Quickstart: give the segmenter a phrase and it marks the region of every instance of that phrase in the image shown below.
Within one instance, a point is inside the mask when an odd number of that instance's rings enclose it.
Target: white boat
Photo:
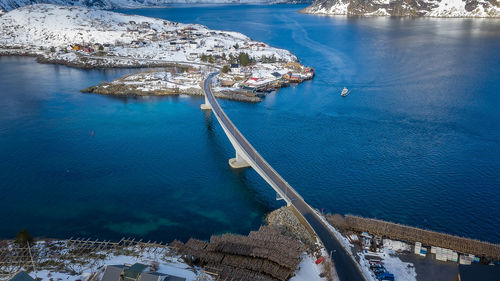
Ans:
[[[344,87],[341,93],[342,98],[343,97],[347,96],[349,92],[347,88],[345,87]]]

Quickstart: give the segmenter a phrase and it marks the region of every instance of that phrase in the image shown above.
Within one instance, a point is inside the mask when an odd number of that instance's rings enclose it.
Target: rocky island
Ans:
[[[372,16],[410,16],[414,17],[418,16],[431,17],[468,17],[487,18],[489,17],[496,18],[500,17],[500,2],[495,0],[419,0],[415,1],[405,0],[371,0],[367,1],[353,0],[315,0],[313,4],[302,10],[303,13],[328,15]]]
[[[224,98],[254,102],[258,102],[266,93],[293,83],[299,83],[314,76],[314,70],[300,65],[296,56],[285,50],[272,47],[262,42],[255,41],[240,33],[215,30],[196,24],[185,24],[145,17],[79,7],[71,7],[46,4],[37,4],[16,9],[0,17],[0,55],[21,55],[36,56],[39,62],[61,64],[81,68],[156,67],[154,71],[123,77],[111,83],[106,82],[94,87],[87,88],[83,91],[114,95],[164,95],[179,94],[202,95],[201,83],[208,72],[218,69],[222,72],[214,89],[217,96]]]

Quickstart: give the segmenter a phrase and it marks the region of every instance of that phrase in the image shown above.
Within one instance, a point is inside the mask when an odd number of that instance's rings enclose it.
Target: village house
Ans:
[[[198,54],[196,53],[192,53],[188,54],[186,58],[188,59],[186,60],[192,61],[196,60],[198,58]]]
[[[217,52],[223,52],[224,50],[224,46],[220,45],[216,45],[212,48]]]
[[[101,50],[101,48],[103,48],[102,44],[98,43],[96,43],[92,45],[92,48],[97,51]]]
[[[113,47],[113,45],[109,44],[103,44],[103,51],[106,52],[112,51]]]
[[[157,40],[157,30],[152,28],[150,29],[148,29],[150,30],[146,32],[145,37],[150,40],[155,41]]]
[[[281,74],[277,72],[273,72],[272,75],[273,77],[278,79],[282,77],[282,75]]]
[[[171,51],[177,51],[179,48],[176,42],[169,42],[168,46],[167,44],[167,49]]]
[[[199,47],[198,43],[195,41],[190,41],[189,43],[189,47],[193,49],[195,49]]]
[[[83,50],[84,52],[89,53],[93,53],[95,50],[91,47],[84,47]]]
[[[251,50],[260,50],[265,47],[266,47],[266,45],[262,43],[254,43],[256,44],[251,44],[250,47]]]
[[[143,22],[140,24],[140,28],[145,29],[149,29],[150,27],[150,23],[148,22]]]
[[[137,32],[138,30],[138,26],[135,21],[129,21],[129,26],[127,27],[127,31],[130,32],[135,32],[133,31]]]
[[[304,79],[299,73],[295,73],[289,72],[284,75],[283,74],[283,78],[287,80],[292,83],[301,83]]]
[[[35,281],[35,279],[33,278],[28,274],[24,271],[19,271],[13,276],[7,281]]]
[[[137,48],[142,47],[146,45],[147,44],[143,41],[142,41],[135,40],[131,42],[130,47],[135,48]]]
[[[73,51],[79,51],[84,47],[78,44],[76,44],[71,47]]]

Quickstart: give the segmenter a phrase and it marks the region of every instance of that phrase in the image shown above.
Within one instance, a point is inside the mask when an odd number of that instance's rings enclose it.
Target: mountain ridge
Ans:
[[[466,17],[489,18],[500,18],[500,1],[496,0],[315,0],[311,5],[300,12],[311,14],[336,15],[359,16],[406,16],[417,17],[421,16],[426,17]]]
[[[36,4],[53,4],[71,6],[80,6],[92,8],[106,9],[129,8],[163,7],[172,4],[281,4],[288,3],[292,4],[301,3],[311,3],[313,0],[0,0],[0,16],[4,10],[4,12],[16,9],[24,6]]]

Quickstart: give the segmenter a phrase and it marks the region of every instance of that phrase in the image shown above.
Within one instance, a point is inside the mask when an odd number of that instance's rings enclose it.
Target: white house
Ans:
[[[187,60],[192,61],[196,60],[198,58],[198,54],[196,53],[191,53],[186,56]]]

